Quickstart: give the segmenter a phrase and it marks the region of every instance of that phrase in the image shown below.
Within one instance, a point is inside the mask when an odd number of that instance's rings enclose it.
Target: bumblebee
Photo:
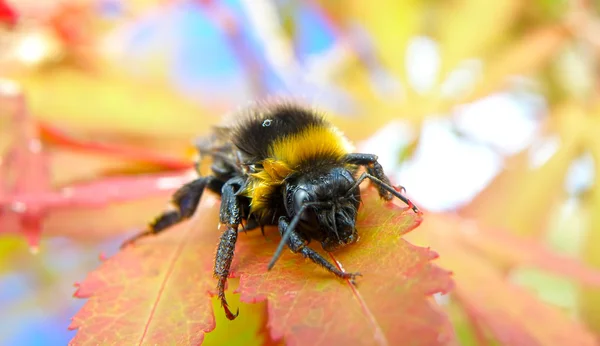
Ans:
[[[172,197],[173,209],[163,213],[148,225],[148,229],[125,242],[124,246],[148,235],[157,234],[175,224],[192,216],[205,189],[221,195],[220,224],[227,226],[220,238],[213,272],[217,280],[218,296],[227,317],[232,320],[238,316],[229,309],[224,292],[241,224],[245,218],[244,230],[249,230],[270,225],[277,225],[282,238],[267,268],[272,269],[286,245],[293,253],[298,253],[342,279],[354,280],[360,273],[343,272],[307,245],[312,240],[320,242],[323,249],[330,252],[359,240],[355,223],[361,199],[359,185],[368,178],[376,187],[381,198],[388,201],[397,196],[418,214],[419,210],[390,183],[374,154],[353,153],[352,145],[339,130],[314,111],[292,103],[277,102],[273,104],[253,106],[238,114],[238,120],[233,126],[216,127],[212,136],[196,144],[201,159],[212,158],[211,175],[201,176],[178,189]],[[367,168],[359,175],[361,166]]]

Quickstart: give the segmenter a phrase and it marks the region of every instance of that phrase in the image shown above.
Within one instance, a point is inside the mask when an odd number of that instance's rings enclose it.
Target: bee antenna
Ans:
[[[328,205],[332,202],[305,202],[302,206],[298,212],[289,224],[285,231],[282,235],[282,238],[271,260],[268,265],[268,270],[272,269],[272,268],[281,255],[283,249],[290,237],[296,226],[300,220],[301,215],[306,211],[309,206],[322,205]]]
[[[346,195],[345,195],[342,197],[346,199],[350,198],[354,198],[354,190],[358,188],[364,179],[365,178],[361,179],[363,180],[359,179],[354,183],[352,187],[351,187],[347,190]]]

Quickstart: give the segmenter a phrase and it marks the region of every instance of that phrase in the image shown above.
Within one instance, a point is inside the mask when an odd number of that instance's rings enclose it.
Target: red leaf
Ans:
[[[0,24],[4,24],[8,26],[8,27],[12,27],[16,25],[18,21],[19,17],[19,16],[16,10],[12,7],[4,0],[0,0]]]
[[[364,206],[359,217],[358,229],[362,239],[355,245],[336,254],[330,258],[343,263],[345,270],[362,272],[357,287],[333,278],[330,274],[296,254],[285,253],[272,271],[265,273],[265,268],[277,246],[278,238],[270,236],[266,244],[262,235],[248,233],[248,238],[238,245],[238,251],[253,255],[237,256],[239,260],[233,270],[241,277],[239,290],[242,295],[242,301],[252,302],[268,299],[270,333],[274,339],[284,338],[288,345],[309,344],[319,340],[318,344],[396,344],[410,340],[410,344],[419,345],[439,344],[452,339],[453,333],[447,318],[434,308],[427,296],[440,292],[447,292],[452,286],[449,273],[429,263],[438,255],[428,249],[414,246],[399,237],[414,228],[420,223],[420,218],[411,213],[402,213],[403,209],[392,205],[383,205],[374,191],[370,190],[363,194]]]
[[[191,223],[183,223],[158,237],[152,237],[142,240],[134,247],[129,247],[103,263],[97,271],[91,273],[79,287],[74,296],[90,299],[73,319],[70,329],[78,328],[78,333],[70,344],[99,343],[115,343],[127,345],[140,344],[175,344],[196,345],[203,341],[205,332],[213,331],[215,324],[211,301],[208,292],[213,289],[215,283],[212,277],[213,254],[219,235],[216,231],[216,208],[212,207],[217,201],[213,196],[205,196],[198,209],[206,212],[197,213]]]
[[[475,228],[467,229],[457,234],[466,247],[473,252],[483,254],[489,257],[497,258],[505,262],[511,266],[525,266],[534,267],[550,271],[563,276],[574,279],[581,283],[594,286],[600,287],[600,270],[594,268],[576,259],[555,253],[547,248],[539,241],[513,235],[507,232],[488,230],[482,230]]]
[[[453,338],[452,329],[446,317],[433,306],[433,301],[428,295],[449,290],[453,284],[448,273],[429,263],[437,255],[427,249],[414,246],[401,239],[402,234],[417,226],[421,219],[397,207],[380,203],[372,190],[366,193],[358,227],[363,237],[359,244],[335,255],[350,270],[362,270],[363,276],[355,288],[310,263],[305,262],[298,254],[284,253],[272,272],[266,272],[267,263],[277,244],[275,229],[269,229],[266,240],[258,231],[240,235],[233,267],[234,273],[241,275],[240,288],[243,301],[256,301],[268,298],[271,335],[280,338],[284,336],[287,344],[319,339],[321,344],[331,340],[338,344],[345,340],[353,343],[393,343],[410,341],[414,344],[438,344]],[[158,236],[143,239],[134,247],[127,248],[105,262],[81,284],[75,296],[91,298],[74,318],[71,327],[79,329],[71,344],[96,343],[143,344],[199,344],[204,334],[214,328],[214,318],[209,296],[214,293],[216,282],[212,275],[215,248],[219,237],[217,200],[209,194],[204,197],[194,218]],[[224,314],[220,308],[216,313]]]
[[[567,260],[561,264],[558,256],[542,250],[540,245],[521,241],[519,237],[497,233],[492,230],[477,228],[475,224],[453,215],[432,214],[427,217],[427,222],[411,240],[416,240],[416,237],[426,235],[427,239],[422,241],[432,244],[441,255],[440,260],[441,264],[453,270],[456,284],[455,295],[469,316],[477,322],[474,327],[488,330],[501,344],[516,345],[596,345],[594,337],[582,324],[572,320],[557,308],[542,302],[531,293],[513,284],[505,276],[505,268],[494,265],[493,259],[506,260],[511,266],[522,265],[535,265],[590,283],[599,284],[600,273],[573,260]]]
[[[148,221],[149,215],[160,212],[166,204],[172,192],[190,179],[188,174],[176,173],[141,175],[130,177],[118,177],[101,179],[94,182],[74,185],[60,189],[43,192],[0,195],[0,206],[22,206],[23,209],[8,210],[0,216],[0,232],[26,232],[23,223],[31,217],[27,210],[41,210],[44,217],[39,219],[39,224],[35,225],[35,231],[30,239],[37,242],[41,231],[51,235],[69,236],[88,240],[102,238],[134,228],[138,228]]]
[[[147,221],[147,216],[138,212],[158,212],[165,204],[171,192],[190,178],[182,173],[99,179],[93,182],[56,188],[51,184],[50,162],[52,153],[45,151],[38,133],[38,126],[27,110],[25,99],[18,88],[7,81],[3,81],[0,97],[0,116],[7,117],[8,128],[2,128],[0,135],[9,140],[0,141],[0,154],[4,154],[0,161],[0,232],[18,232],[26,236],[32,250],[36,250],[42,230],[57,235],[70,235],[85,234],[86,237],[110,234],[142,225]],[[115,156],[128,158],[171,168],[189,168],[190,164],[151,153],[144,150],[130,149],[88,142],[82,143],[46,126],[41,128],[61,144],[89,151],[98,151]],[[111,207],[116,206],[131,211],[128,213],[114,213]],[[88,225],[85,232],[81,232],[84,224]],[[150,197],[160,197],[158,202]],[[137,210],[130,207],[137,203]]]
[[[93,8],[90,4],[69,2],[64,2],[58,4],[53,10],[48,19],[48,24],[64,44],[72,47],[89,44],[92,40],[93,34],[92,25],[94,17],[93,12]]]
[[[34,195],[48,191],[50,187],[49,168],[47,155],[42,151],[42,145],[37,135],[37,129],[33,119],[29,116],[24,98],[16,87],[5,82],[5,89],[10,89],[8,94],[0,94],[0,100],[8,114],[11,129],[7,131],[12,137],[12,145],[8,148],[7,153],[0,164],[0,200],[6,193],[15,195],[28,194]],[[46,210],[37,203],[29,205],[17,199],[10,202],[0,201],[0,206],[6,205],[12,210],[22,214],[20,221],[22,233],[26,235],[32,249],[37,249],[41,221],[45,215]],[[5,213],[0,213],[1,217]]]
[[[464,251],[458,251],[447,255],[451,258],[443,263],[454,268],[465,267],[468,263],[468,270],[456,270],[457,285],[455,293],[464,308],[491,331],[501,344],[508,345],[597,345],[593,336],[582,324],[570,320],[558,309],[550,305],[542,303],[525,290],[507,282],[493,266],[483,258]]]
[[[107,143],[97,142],[71,137],[58,129],[48,124],[42,124],[39,125],[42,137],[52,142],[69,148],[90,153],[102,154],[135,162],[147,163],[161,167],[165,169],[176,170],[189,169],[193,166],[189,160],[184,160],[155,153],[141,148],[129,147]]]

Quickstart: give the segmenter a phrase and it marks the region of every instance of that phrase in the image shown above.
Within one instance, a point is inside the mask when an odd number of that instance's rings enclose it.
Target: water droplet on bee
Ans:
[[[265,119],[262,124],[263,127],[268,127],[272,124],[272,120],[270,119]]]

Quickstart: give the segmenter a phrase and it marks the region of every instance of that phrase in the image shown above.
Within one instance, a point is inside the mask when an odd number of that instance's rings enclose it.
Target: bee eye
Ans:
[[[305,202],[309,201],[309,195],[307,191],[303,189],[298,189],[294,194],[293,203],[294,213],[296,214],[300,212],[300,210]]]
[[[298,215],[305,204],[314,200],[309,192],[299,187],[294,193],[292,202],[293,204],[293,210],[295,215]],[[319,225],[315,211],[312,207],[307,210],[304,210],[300,216],[300,220],[304,223],[305,227],[308,227],[314,229],[318,229]]]

